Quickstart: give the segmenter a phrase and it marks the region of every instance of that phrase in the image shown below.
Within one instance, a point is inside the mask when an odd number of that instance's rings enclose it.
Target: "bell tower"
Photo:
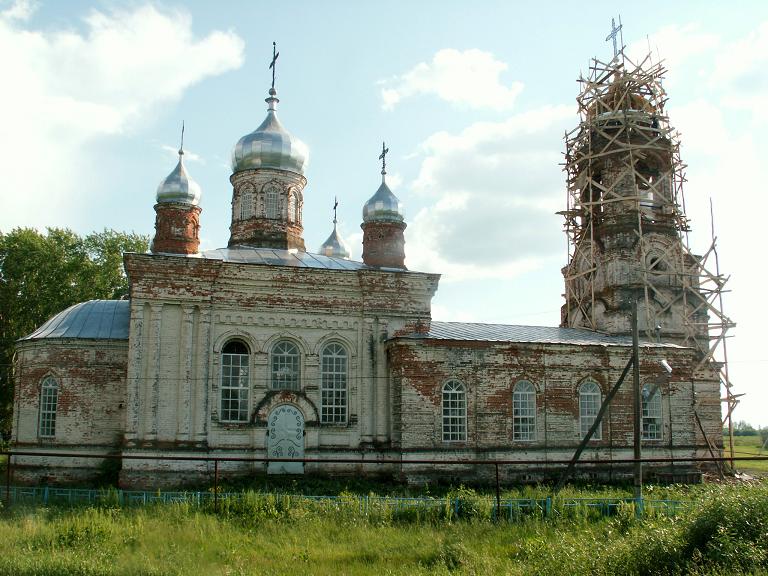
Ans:
[[[664,110],[667,97],[661,82],[665,70],[660,63],[637,65],[619,51],[608,64],[594,59],[589,77],[579,79],[583,89],[577,98],[581,123],[566,136],[566,163],[569,207],[563,213],[569,242],[568,263],[562,270],[565,282],[565,301],[561,313],[561,326],[581,327],[613,334],[631,334],[631,311],[634,300],[638,302],[640,329],[646,339],[677,343],[698,349],[703,362],[712,358],[711,330],[723,334],[733,324],[720,310],[716,295],[723,285],[722,278],[709,272],[705,257],[690,253],[685,240],[689,224],[683,209],[684,166],[680,159],[678,138]]]
[[[270,67],[273,71],[272,82],[266,102],[268,106],[266,118],[256,130],[242,137],[235,146],[232,156],[232,173],[230,180],[233,187],[230,247],[237,245],[268,248],[305,250],[302,221],[303,191],[307,182],[304,171],[308,158],[308,150],[305,144],[288,132],[282,125],[277,116],[277,105],[279,101],[274,85],[275,78],[274,73],[278,54],[273,42],[273,58]]]

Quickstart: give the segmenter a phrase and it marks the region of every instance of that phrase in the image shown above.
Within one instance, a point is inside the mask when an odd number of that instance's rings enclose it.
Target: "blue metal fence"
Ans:
[[[132,507],[160,504],[184,503],[197,506],[216,500],[220,501],[244,499],[248,493],[234,492],[188,491],[143,491],[112,489],[92,489],[10,486],[7,494],[4,489],[1,495],[3,502],[9,497],[12,504],[35,505],[112,505],[124,507]],[[639,504],[634,498],[557,498],[556,503],[550,498],[529,498],[501,499],[498,510],[494,498],[478,496],[473,504],[482,503],[492,518],[514,520],[525,517],[544,517],[574,515],[605,516],[616,515],[624,507],[631,507],[635,512],[673,516],[690,505],[688,501],[643,499]],[[443,510],[446,516],[458,518],[469,514],[466,500],[462,498],[404,497],[394,497],[366,495],[315,496],[272,493],[257,495],[272,498],[276,504],[286,506],[293,502],[312,502],[326,509],[356,508],[359,514],[365,516],[377,512],[383,512],[395,515],[410,512],[418,514]]]

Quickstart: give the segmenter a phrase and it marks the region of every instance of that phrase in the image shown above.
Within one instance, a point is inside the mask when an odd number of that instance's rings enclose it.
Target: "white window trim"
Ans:
[[[299,346],[291,340],[281,339],[272,346],[270,354],[270,390],[281,390],[300,391],[302,388],[301,374],[302,368],[301,355],[301,351]],[[276,362],[277,358],[295,358],[294,367],[295,365],[295,375],[292,379],[292,385],[287,387],[282,385],[277,385],[279,380],[277,377]],[[282,352],[277,352],[277,348],[282,345],[290,345],[295,351],[295,353],[289,354]],[[283,362],[281,367],[277,370],[284,370],[287,364]]]
[[[330,342],[322,348],[320,356],[320,385],[321,423],[331,425],[345,425],[348,420],[349,390],[349,354],[345,346],[338,342]],[[326,371],[325,360],[329,356],[336,360],[343,358],[343,370]],[[329,354],[328,350],[332,347],[337,347],[336,351],[341,350],[344,354]],[[332,386],[328,386],[326,375],[333,378]],[[326,402],[326,392],[332,397],[332,402]],[[339,391],[343,400],[337,403]],[[340,387],[338,377],[343,381],[343,387]],[[333,367],[337,367],[335,360]]]
[[[240,342],[248,349],[247,345],[239,340],[230,340],[222,347],[220,373],[219,408],[219,421],[225,423],[247,423],[248,419],[250,400],[250,353],[228,353],[223,350],[232,342]],[[225,391],[232,392],[237,391],[238,398],[233,401],[237,403],[237,409],[225,408]],[[225,376],[225,368],[238,368],[242,370],[243,366],[246,370],[245,374]],[[239,358],[239,365],[227,364],[227,358]],[[225,417],[233,412],[239,414],[237,418]],[[230,385],[233,379],[237,380],[238,386]],[[229,382],[225,385],[225,378],[229,378]],[[244,398],[239,394],[244,391]],[[226,401],[233,402],[231,397]],[[245,364],[241,363],[244,358]]]
[[[512,400],[513,441],[522,442],[535,442],[537,438],[536,425],[537,398],[535,385],[527,380],[520,380],[515,385],[513,389]],[[526,412],[526,415],[518,415],[517,402],[524,402],[523,406]],[[524,428],[520,427],[524,420],[528,425]]]
[[[44,377],[41,383],[39,401],[38,428],[38,437],[43,438],[51,439],[56,437],[56,424],[58,408],[59,387],[56,379],[49,375]],[[52,402],[48,397],[52,390],[53,395]]]
[[[466,442],[468,437],[467,424],[467,390],[463,383],[456,380],[451,380],[443,385],[441,392],[441,405],[442,439],[443,443],[461,443]],[[446,405],[446,394],[456,395],[458,398],[453,401],[461,401],[457,408],[461,413],[457,415],[451,415],[446,413],[447,409],[452,408]],[[446,425],[456,427],[455,431],[450,429]],[[449,385],[453,388],[448,389]],[[450,396],[447,400],[451,401]]]
[[[661,390],[656,386],[653,395],[649,399],[653,401],[651,406],[646,400],[646,391],[652,390],[652,385],[646,384],[642,390],[642,440],[653,441],[663,440],[663,407]],[[656,426],[655,433],[651,434],[646,431],[651,428],[649,425],[655,421]],[[652,405],[655,409],[655,414],[651,415],[650,412]],[[648,427],[645,426],[648,422]]]
[[[595,380],[587,380],[580,385],[578,395],[579,417],[579,437],[583,439],[591,427],[599,412],[602,401],[602,390]],[[594,413],[589,415],[589,422],[587,423],[585,419],[585,408],[589,408],[584,402],[589,399],[591,401],[596,398],[596,403],[592,402],[594,406]],[[601,422],[590,440],[602,440],[602,422]],[[589,391],[584,390],[588,387],[593,389]]]

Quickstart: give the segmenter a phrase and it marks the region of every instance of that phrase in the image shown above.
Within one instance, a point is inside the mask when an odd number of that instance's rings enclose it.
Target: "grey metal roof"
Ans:
[[[129,335],[129,300],[92,300],[76,304],[57,314],[32,333],[20,339],[22,341],[58,338],[127,340]]]
[[[337,270],[349,270],[376,269],[365,264],[337,257],[332,257],[293,250],[288,250],[264,248],[258,248],[247,246],[235,246],[233,247],[209,250],[199,254],[203,258],[233,263],[285,266],[303,268],[315,268]]]
[[[632,346],[632,337],[610,335],[585,329],[553,327],[451,322],[431,321],[429,333],[413,333],[400,337],[410,339],[425,339],[467,341],[538,343],[582,345],[621,346]],[[642,347],[679,347],[673,344],[660,344],[642,341]]]

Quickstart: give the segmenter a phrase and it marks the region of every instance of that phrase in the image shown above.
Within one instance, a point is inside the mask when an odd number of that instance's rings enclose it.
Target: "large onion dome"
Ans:
[[[183,149],[179,149],[179,160],[175,168],[159,185],[157,189],[156,199],[157,203],[180,203],[194,206],[198,205],[201,195],[201,188],[195,181],[191,179],[186,170],[183,163]]]
[[[260,126],[254,131],[242,137],[235,146],[232,156],[232,167],[233,173],[251,169],[268,168],[291,171],[302,174],[308,161],[308,148],[303,142],[289,133],[281,124],[276,114],[276,106],[279,101],[276,97],[276,91],[272,87],[269,92],[270,96],[265,100],[268,104],[267,116]]]
[[[384,174],[382,174],[382,182],[376,193],[363,205],[363,222],[381,221],[394,222],[404,222],[404,211],[399,200],[392,192],[389,188],[386,183]]]

